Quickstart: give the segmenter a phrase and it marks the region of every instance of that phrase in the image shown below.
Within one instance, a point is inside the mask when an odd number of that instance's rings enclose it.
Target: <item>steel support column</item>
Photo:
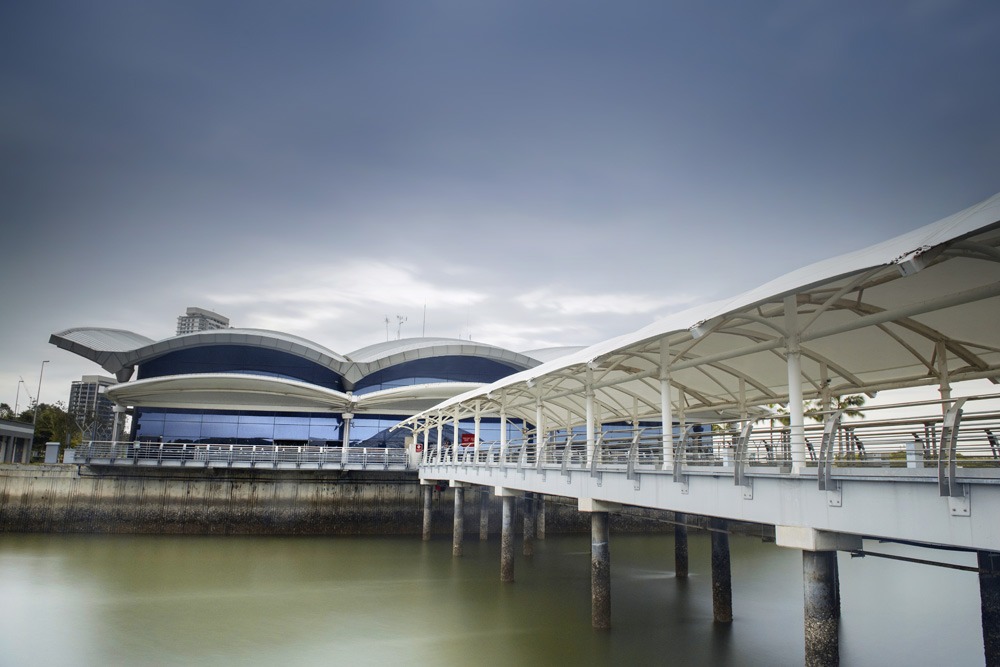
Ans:
[[[811,551],[803,550],[804,604],[805,664],[810,667],[835,666],[839,664],[839,595],[837,557],[837,551]]]
[[[662,466],[664,470],[671,470],[674,462],[673,447],[673,421],[671,395],[671,384],[669,372],[669,341],[663,338],[660,345],[660,376],[661,422],[662,444],[663,451]]]
[[[711,531],[711,560],[714,622],[727,624],[733,621],[732,606],[731,567],[728,528],[728,523],[725,519],[712,518],[710,523]]]
[[[788,400],[790,431],[790,443],[792,472],[796,474],[801,473],[806,467],[803,394],[802,387],[801,358],[797,311],[797,300],[795,294],[784,299],[786,336],[788,391]]]

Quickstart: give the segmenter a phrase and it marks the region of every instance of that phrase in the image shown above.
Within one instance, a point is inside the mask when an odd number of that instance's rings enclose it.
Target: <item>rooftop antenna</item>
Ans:
[[[397,314],[396,318],[398,323],[397,328],[397,340],[399,340],[401,336],[401,329],[402,325],[406,322],[408,318]]]
[[[389,335],[389,325],[390,321],[388,316],[386,316],[384,322],[385,320],[386,330],[386,339],[387,343],[390,340]]]

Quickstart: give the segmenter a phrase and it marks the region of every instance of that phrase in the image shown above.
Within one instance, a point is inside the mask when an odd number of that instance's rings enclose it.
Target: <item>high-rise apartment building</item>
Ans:
[[[87,439],[102,440],[111,440],[114,421],[113,404],[105,395],[106,388],[117,383],[116,378],[98,375],[85,375],[78,381],[72,381],[67,411],[73,416],[75,421]]]
[[[177,335],[187,334],[202,331],[217,329],[224,329],[229,328],[229,318],[214,312],[200,308],[194,307],[187,307],[185,315],[179,316],[177,322]]]

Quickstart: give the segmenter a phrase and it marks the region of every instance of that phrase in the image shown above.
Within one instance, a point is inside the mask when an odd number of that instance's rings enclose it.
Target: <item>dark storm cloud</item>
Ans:
[[[1000,122],[997,118],[1000,12],[993,4],[957,2],[590,3],[586,2],[97,2],[8,2],[0,10],[0,209],[10,254],[2,269],[10,318],[24,324],[4,334],[0,376],[11,387],[41,359],[58,356],[68,376],[93,369],[44,344],[50,332],[79,324],[121,326],[154,336],[170,335],[174,318],[188,305],[215,307],[240,324],[293,329],[343,352],[379,335],[383,317],[406,311],[411,326],[426,301],[441,335],[494,336],[498,344],[585,343],[627,330],[692,300],[726,295],[813,260],[870,244],[958,210],[993,193],[1000,182]]]

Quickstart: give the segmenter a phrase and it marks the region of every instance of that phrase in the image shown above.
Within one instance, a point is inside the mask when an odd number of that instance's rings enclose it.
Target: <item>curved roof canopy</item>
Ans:
[[[50,335],[50,343],[100,364],[104,369],[117,375],[120,382],[130,379],[135,366],[172,352],[189,348],[220,345],[241,345],[278,350],[304,358],[336,372],[351,386],[370,374],[404,362],[446,356],[472,356],[501,362],[515,370],[531,368],[540,362],[529,356],[488,344],[445,338],[416,338],[391,341],[362,348],[348,356],[343,356],[304,338],[279,332],[253,329],[217,329],[176,336],[157,341],[126,331],[96,328],[75,328]]]
[[[585,424],[587,388],[595,392],[595,418],[600,422],[661,419],[661,379],[669,379],[674,415],[683,408],[688,415],[738,414],[753,406],[787,402],[789,390],[788,351],[799,349],[804,398],[834,396],[979,378],[1000,379],[1000,193],[996,196],[938,222],[865,249],[804,267],[729,299],[701,305],[669,316],[644,328],[545,363],[450,400],[403,423],[416,428],[479,412],[536,421],[536,402],[541,398],[546,422],[561,426]]]
[[[278,412],[323,412],[367,414],[411,414],[428,408],[446,399],[479,387],[481,383],[449,382],[414,385],[377,391],[357,396],[307,383],[270,376],[224,373],[178,375],[142,380],[115,385],[107,390],[107,397],[118,404],[142,407],[200,410],[262,410]]]

